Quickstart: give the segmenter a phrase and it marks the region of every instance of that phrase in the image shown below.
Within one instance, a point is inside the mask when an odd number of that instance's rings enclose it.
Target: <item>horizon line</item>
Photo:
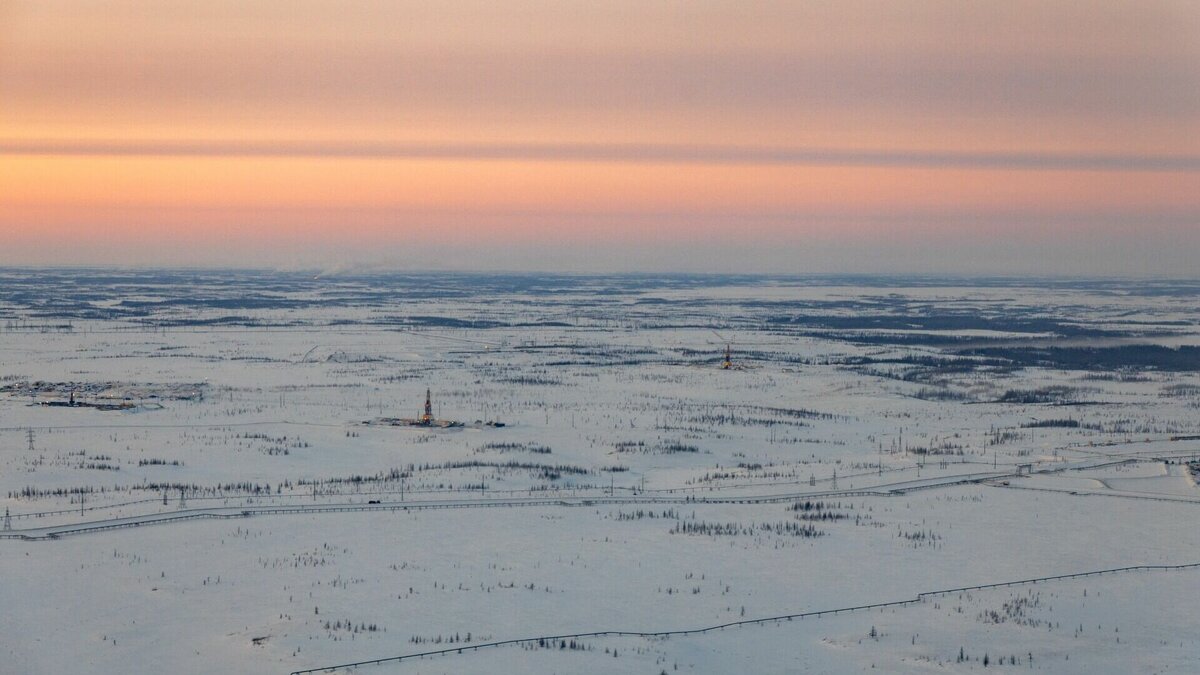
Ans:
[[[574,271],[544,269],[540,270],[474,269],[467,268],[447,269],[426,268],[392,269],[375,265],[348,266],[344,270],[316,265],[298,265],[293,267],[273,266],[262,267],[221,265],[141,265],[137,264],[63,263],[49,265],[0,263],[0,271],[56,270],[71,271],[85,270],[163,272],[242,272],[296,274],[314,274],[319,277],[386,275],[390,274],[435,275],[465,274],[469,275],[536,276],[544,275],[586,277],[658,276],[675,277],[727,277],[786,278],[852,278],[958,280],[1130,281],[1200,282],[1200,276],[1109,274],[1083,274],[1071,273],[1051,274],[942,272],[938,273],[904,272],[702,272],[674,270]]]
[[[1011,152],[961,152],[836,148],[821,148],[622,143],[421,143],[358,141],[276,141],[198,140],[176,141],[153,139],[106,140],[0,139],[0,155],[119,157],[218,157],[365,159],[411,159],[485,161],[543,161],[548,162],[803,165],[902,167],[1064,171],[1200,172],[1200,155],[1118,154]]]

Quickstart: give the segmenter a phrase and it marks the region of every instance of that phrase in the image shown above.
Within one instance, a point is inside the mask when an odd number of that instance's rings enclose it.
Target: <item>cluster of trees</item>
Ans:
[[[842,502],[830,503],[809,500],[795,502],[788,508],[795,513],[795,519],[806,521],[834,521],[849,518],[848,514],[836,509],[843,508]],[[852,505],[845,507],[853,510]]]
[[[512,442],[491,442],[481,445],[473,451],[477,454],[482,454],[490,451],[494,451],[502,454],[512,452],[527,452],[535,454],[552,454],[552,448],[542,444],[531,442],[526,443]]]
[[[808,538],[814,538],[827,535],[824,531],[818,529],[813,525],[794,522],[764,523],[757,524],[721,523],[692,520],[680,520],[669,530],[669,534],[679,534],[717,536],[750,536],[761,533]]]

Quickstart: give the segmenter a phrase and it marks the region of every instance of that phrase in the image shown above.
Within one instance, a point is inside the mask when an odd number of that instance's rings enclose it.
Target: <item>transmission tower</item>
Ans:
[[[35,451],[34,434],[34,430],[28,427],[26,435],[28,443],[28,450],[31,452]]]

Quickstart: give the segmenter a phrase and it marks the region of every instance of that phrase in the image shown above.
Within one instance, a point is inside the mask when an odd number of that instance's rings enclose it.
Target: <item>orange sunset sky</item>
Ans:
[[[1098,0],[691,2],[473,1],[416,2],[0,0],[0,265],[81,264],[235,266],[335,269],[433,269],[769,272],[912,272],[1195,276],[1200,263],[1200,2]]]

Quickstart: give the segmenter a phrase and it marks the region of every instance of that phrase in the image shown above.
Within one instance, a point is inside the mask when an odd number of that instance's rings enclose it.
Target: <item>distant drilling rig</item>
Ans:
[[[422,425],[432,425],[434,421],[434,417],[432,413],[431,394],[431,390],[427,388],[426,397],[424,405],[423,413],[419,418],[419,423]]]
[[[431,389],[427,388],[423,407],[417,417],[405,418],[380,417],[373,420],[364,421],[363,424],[399,427],[414,427],[438,429],[452,429],[467,426],[466,422],[457,420],[435,418],[433,409]],[[475,428],[498,428],[505,427],[506,423],[496,420],[476,420],[471,426]]]

